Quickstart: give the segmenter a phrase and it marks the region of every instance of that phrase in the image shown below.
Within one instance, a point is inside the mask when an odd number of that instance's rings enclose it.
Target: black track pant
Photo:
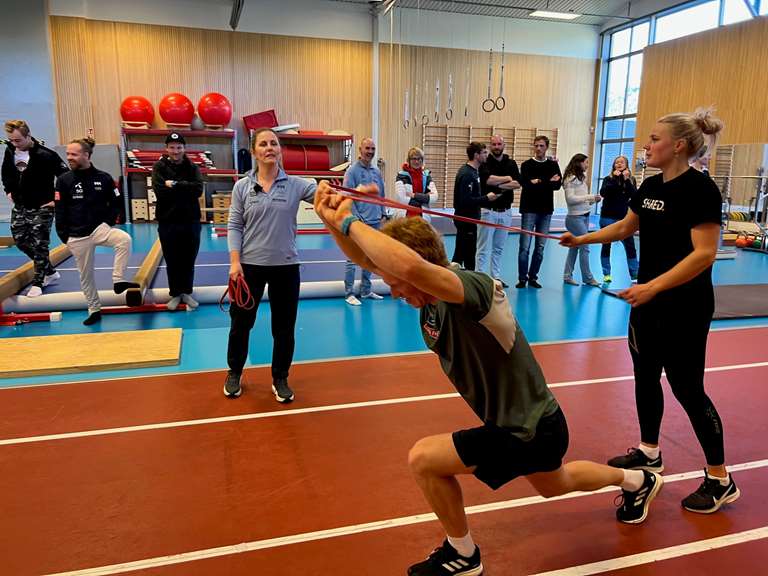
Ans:
[[[259,266],[242,264],[245,279],[256,304],[252,310],[245,310],[238,307],[233,303],[230,309],[231,325],[229,336],[227,357],[229,368],[236,373],[241,373],[247,359],[250,332],[256,320],[257,310],[267,283],[271,317],[271,327],[273,339],[272,372],[273,378],[287,378],[293,357],[295,343],[294,332],[297,315],[300,283],[299,264],[280,266]]]
[[[475,270],[475,260],[477,240],[477,225],[473,223],[469,223],[457,221],[455,223],[457,231],[455,242],[455,249],[452,261],[461,264],[467,270]]]
[[[679,311],[688,308],[682,303],[677,306],[664,306],[646,305],[633,309],[630,316],[629,333],[629,345],[634,365],[636,402],[641,432],[641,441],[650,444],[658,444],[664,401],[660,379],[663,368],[674,395],[686,412],[705,454],[707,464],[715,466],[724,464],[724,443],[722,422],[713,404],[704,389],[704,375],[707,338],[712,315],[709,310]]]
[[[192,294],[193,288],[195,262],[199,251],[201,228],[200,222],[184,223],[161,222],[158,227],[158,234],[161,244],[165,261],[169,285],[169,291],[171,298],[183,294]]]

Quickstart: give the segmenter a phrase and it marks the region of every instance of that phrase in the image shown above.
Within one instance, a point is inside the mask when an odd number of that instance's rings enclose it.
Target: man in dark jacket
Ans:
[[[194,309],[199,305],[192,297],[195,262],[199,249],[201,231],[199,198],[203,192],[203,182],[200,170],[185,154],[185,140],[182,134],[173,131],[166,138],[166,154],[153,166],[152,183],[157,199],[156,216],[158,223],[158,232],[165,260],[169,286],[170,300],[167,305],[169,309],[175,310],[182,301],[190,308]]]
[[[122,198],[111,175],[95,168],[90,161],[95,143],[90,137],[72,141],[67,147],[67,160],[72,171],[58,179],[56,185],[56,230],[62,242],[66,243],[73,255],[80,274],[81,286],[87,300],[89,316],[83,323],[88,326],[101,320],[101,305],[94,277],[94,252],[96,246],[109,246],[115,248],[115,257],[113,269],[113,290],[118,294],[140,285],[124,280],[132,243],[130,235],[114,226],[120,213]]]
[[[12,120],[4,123],[8,141],[2,165],[2,182],[6,193],[13,204],[11,220],[11,231],[16,244],[34,263],[34,274],[32,285],[27,293],[27,297],[36,297],[42,294],[43,287],[56,282],[61,277],[50,262],[49,253],[50,231],[54,216],[54,179],[68,170],[67,166],[56,152],[42,145],[31,136],[29,126],[22,120]]]
[[[541,135],[534,138],[534,156],[521,164],[521,176],[522,192],[520,200],[521,226],[524,230],[533,231],[543,234],[548,234],[552,214],[554,210],[553,192],[561,188],[561,171],[556,160],[548,158],[546,153],[549,147],[549,137]],[[540,236],[536,237],[534,251],[529,263],[530,234],[522,233],[519,240],[518,269],[518,282],[515,288],[525,288],[526,284],[534,288],[542,288],[538,281],[538,273],[542,263],[546,239]]]
[[[486,161],[488,153],[485,144],[472,141],[466,149],[468,160],[458,171],[455,179],[454,190],[454,211],[456,215],[480,220],[481,207],[486,207],[498,197],[492,192],[485,194],[481,191],[481,181],[479,173],[480,166]],[[457,231],[454,252],[452,261],[468,270],[474,271],[477,237],[477,224],[455,221]]]

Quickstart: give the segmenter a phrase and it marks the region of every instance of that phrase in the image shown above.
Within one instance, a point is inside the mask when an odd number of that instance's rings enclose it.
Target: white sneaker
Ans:
[[[355,295],[351,294],[345,298],[346,303],[353,306],[360,306],[361,302]]]
[[[55,271],[53,274],[49,275],[45,275],[43,283],[43,287],[44,287],[57,283],[59,279],[60,281],[61,276],[59,272]]]
[[[181,300],[187,305],[188,309],[195,310],[200,304],[189,294],[181,294]]]
[[[27,297],[31,298],[35,298],[41,296],[43,292],[41,287],[40,287],[36,285],[31,286],[26,294]]]
[[[179,296],[173,297],[168,301],[167,305],[167,309],[172,311],[176,310],[181,302],[182,297],[181,299],[181,297]]]
[[[362,299],[381,300],[385,299],[384,298],[384,297],[378,294],[373,292],[368,293],[360,296]]]

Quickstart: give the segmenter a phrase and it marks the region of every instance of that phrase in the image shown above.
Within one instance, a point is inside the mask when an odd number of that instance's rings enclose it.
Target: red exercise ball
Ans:
[[[169,124],[190,124],[194,116],[194,107],[192,102],[185,95],[178,93],[170,93],[163,97],[159,105],[159,112],[162,119]]]
[[[201,97],[197,108],[198,114],[204,123],[211,126],[227,126],[232,118],[232,106],[229,100],[223,95],[218,93],[212,92]]]
[[[134,122],[151,124],[154,118],[155,112],[151,103],[148,99],[141,96],[129,96],[122,101],[120,108],[121,119],[126,122]]]

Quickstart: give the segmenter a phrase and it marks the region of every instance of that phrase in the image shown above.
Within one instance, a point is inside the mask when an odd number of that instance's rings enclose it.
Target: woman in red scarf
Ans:
[[[423,168],[424,160],[423,151],[417,147],[411,147],[407,155],[407,162],[402,165],[402,169],[398,172],[395,183],[396,196],[398,201],[419,208],[430,208],[430,204],[437,201],[438,193],[434,182],[429,171]],[[404,210],[400,210],[396,217],[402,217],[406,215]],[[422,215],[426,221],[430,220],[429,215]]]

